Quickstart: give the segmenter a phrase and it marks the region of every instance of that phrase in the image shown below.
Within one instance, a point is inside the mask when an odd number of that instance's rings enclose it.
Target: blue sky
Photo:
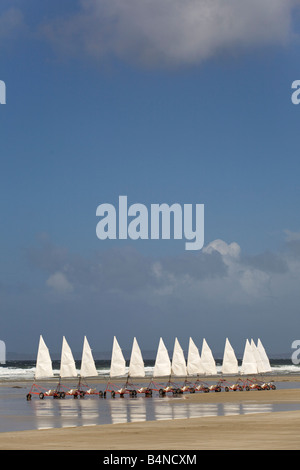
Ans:
[[[58,352],[63,334],[77,351],[81,349],[83,334],[87,335],[94,350],[109,350],[114,334],[124,348],[129,348],[135,334],[142,349],[156,349],[160,335],[171,349],[176,335],[186,349],[190,334],[199,347],[204,336],[216,351],[222,351],[226,335],[240,352],[247,337],[260,337],[271,352],[288,352],[298,326],[300,252],[298,135],[300,119],[300,107],[291,104],[291,82],[299,78],[299,2],[267,1],[241,5],[232,0],[226,6],[217,0],[208,8],[205,2],[187,2],[184,8],[177,2],[154,0],[140,4],[135,0],[128,0],[126,9],[118,1],[72,2],[15,1],[0,3],[0,79],[6,82],[8,103],[0,108],[1,142],[1,210],[0,331],[9,351],[34,352],[41,333],[50,348]],[[127,195],[130,203],[205,203],[205,248],[199,252],[184,252],[184,241],[100,241],[96,236],[96,207],[103,202],[117,204],[118,195]]]

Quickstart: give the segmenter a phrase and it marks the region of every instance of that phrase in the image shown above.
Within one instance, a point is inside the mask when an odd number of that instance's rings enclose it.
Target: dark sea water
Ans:
[[[12,380],[33,379],[35,371],[35,361],[9,361],[4,365],[0,365],[0,380]],[[272,367],[272,372],[274,375],[295,374],[300,374],[300,365],[296,365],[292,363],[291,359],[269,359]],[[99,377],[108,377],[110,366],[110,360],[96,360],[95,362]],[[154,359],[152,360],[145,360],[145,369],[146,377],[151,377],[154,366]],[[55,375],[59,375],[60,361],[53,361],[53,370]],[[220,360],[216,360],[217,370],[220,373],[222,361]],[[80,369],[80,361],[76,361],[76,365],[79,373]]]

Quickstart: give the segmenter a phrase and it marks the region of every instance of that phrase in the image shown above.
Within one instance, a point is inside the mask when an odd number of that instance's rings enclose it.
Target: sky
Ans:
[[[6,84],[6,104],[0,104],[1,212],[0,292],[0,336],[10,353],[36,353],[40,333],[51,351],[59,353],[63,334],[74,351],[81,351],[84,334],[94,351],[110,351],[114,335],[123,349],[130,349],[135,335],[142,350],[156,350],[160,336],[171,351],[176,337],[186,352],[190,335],[200,349],[204,337],[215,354],[223,351],[227,336],[238,355],[242,354],[246,338],[260,338],[269,354],[292,353],[291,345],[300,335],[299,307],[300,303],[299,139],[300,107],[292,103],[292,82],[299,79],[300,7],[298,0],[229,1],[181,0],[63,0],[2,0],[0,8],[0,79]],[[186,251],[184,240],[101,240],[96,236],[97,206],[106,202],[118,208],[119,195],[127,195],[129,205],[140,202],[150,209],[151,204],[204,204],[204,247],[197,251]]]

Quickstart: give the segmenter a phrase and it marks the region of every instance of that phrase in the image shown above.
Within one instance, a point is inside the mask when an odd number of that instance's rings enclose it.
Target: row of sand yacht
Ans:
[[[105,399],[108,392],[114,399],[118,394],[121,398],[127,396],[136,397],[139,393],[149,398],[156,391],[161,398],[167,394],[180,395],[186,392],[190,393],[201,392],[207,393],[211,391],[219,392],[223,390],[227,392],[231,391],[268,390],[277,388],[272,381],[263,380],[263,375],[269,375],[272,371],[271,365],[262,342],[259,338],[256,345],[253,339],[246,341],[242,362],[240,368],[234,350],[226,337],[221,372],[221,376],[218,376],[216,363],[211,350],[204,337],[201,353],[191,337],[189,343],[187,361],[177,338],[175,338],[172,360],[162,338],[159,342],[152,376],[148,385],[138,385],[139,378],[145,380],[146,376],[143,355],[135,337],[133,341],[130,359],[128,368],[121,348],[116,338],[113,338],[113,342],[109,378],[105,389],[97,391],[88,384],[88,380],[97,377],[98,373],[90,346],[85,335],[83,345],[80,372],[77,371],[74,358],[70,346],[63,336],[59,374],[57,386],[53,389],[44,388],[40,382],[54,378],[52,363],[49,351],[42,336],[40,336],[34,380],[26,399],[31,400],[32,395],[38,395],[40,399],[50,396],[54,398],[64,398],[69,395],[78,398],[95,395]],[[210,385],[204,381],[204,377],[214,377],[218,378],[217,383]],[[77,378],[76,387],[70,388],[63,381]],[[227,381],[229,376],[236,378],[234,382]]]

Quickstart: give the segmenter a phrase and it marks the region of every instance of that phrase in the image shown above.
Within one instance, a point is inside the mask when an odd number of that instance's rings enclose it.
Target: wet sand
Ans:
[[[300,446],[299,432],[300,426],[300,406],[298,410],[248,414],[244,415],[216,416],[169,420],[137,422],[67,428],[46,429],[29,431],[6,432],[0,433],[0,450],[6,450],[164,450],[213,450],[230,449],[260,450],[265,449],[270,450],[281,449],[298,450]],[[206,404],[219,403],[279,404],[284,405],[300,405],[300,388],[292,388],[286,383],[284,389],[266,391],[232,392],[188,394],[181,398],[174,399],[174,404],[179,407],[188,400],[191,404],[202,403]],[[300,377],[271,377],[276,382],[300,382]]]
[[[7,450],[164,450],[254,450],[298,450],[300,446],[299,440],[300,410],[291,412],[284,412],[235,416],[197,418],[186,420],[179,420],[121,424],[90,427],[28,431],[0,434],[0,450]]]

